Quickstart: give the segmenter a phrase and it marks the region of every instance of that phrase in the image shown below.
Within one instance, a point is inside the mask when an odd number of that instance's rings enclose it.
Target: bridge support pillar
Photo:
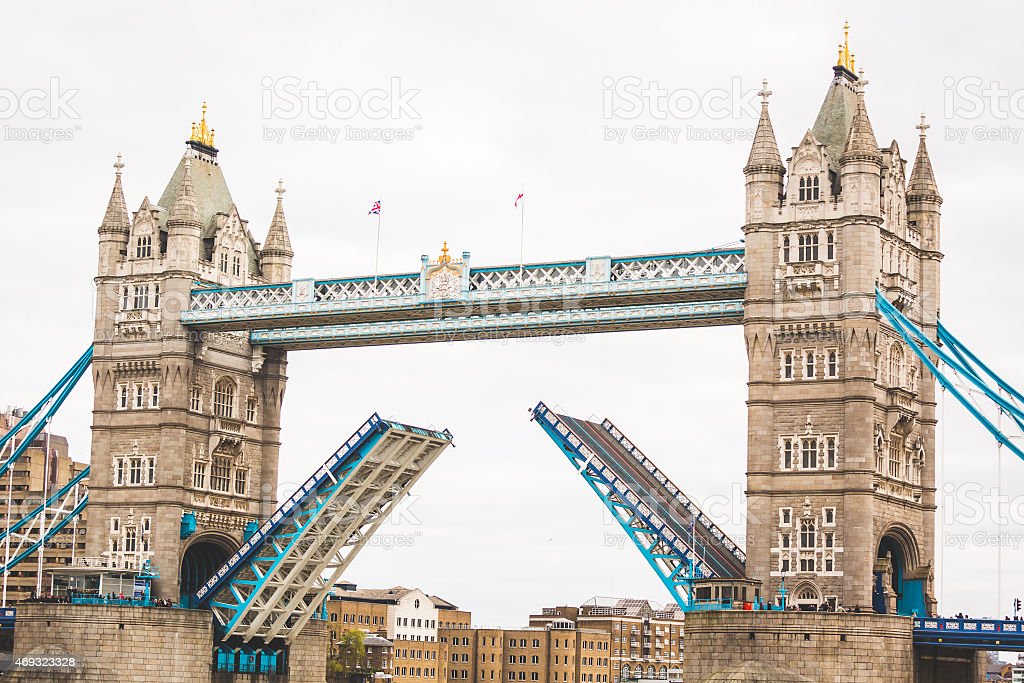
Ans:
[[[931,645],[917,645],[915,649],[915,664],[916,674],[915,683],[974,683],[985,679],[987,664],[987,653],[969,650]]]
[[[687,615],[683,679],[689,683],[703,683],[710,680],[731,680],[728,675],[741,672],[748,677],[741,680],[794,681],[872,683],[882,680],[898,683],[915,683],[915,661],[913,641],[912,618],[864,613],[829,613],[790,611],[734,611],[693,612]]]

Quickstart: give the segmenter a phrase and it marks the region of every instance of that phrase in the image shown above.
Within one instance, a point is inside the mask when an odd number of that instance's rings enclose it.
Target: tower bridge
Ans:
[[[334,577],[344,570],[385,514],[452,440],[446,432],[410,427],[374,416],[282,506],[275,498],[289,350],[724,325],[742,326],[748,359],[747,547],[740,548],[610,422],[580,420],[538,404],[532,415],[615,517],[680,606],[692,606],[695,579],[756,579],[763,597],[881,614],[934,615],[936,382],[955,389],[951,374],[974,385],[1009,422],[993,421],[967,406],[1001,444],[1016,447],[1004,430],[1023,426],[1022,397],[939,325],[941,204],[922,119],[911,173],[896,141],[879,146],[868,115],[864,85],[847,48],[836,65],[817,116],[783,162],[769,113],[767,82],[753,143],[745,167],[743,246],[627,257],[574,257],[560,262],[481,266],[443,250],[407,273],[327,279],[295,279],[281,183],[264,242],[260,243],[233,202],[204,113],[156,204],[145,198],[129,216],[118,159],[113,187],[99,231],[96,322],[92,347],[18,428],[33,431],[67,396],[69,379],[90,371],[94,388],[87,553],[109,568],[157,567],[153,595],[211,607],[222,643],[263,643],[270,649],[296,641]],[[924,647],[945,643],[941,631],[956,632],[955,646],[979,648],[1016,643],[1015,629],[1003,625],[918,619],[915,639]],[[77,486],[47,504],[63,510],[80,510]],[[18,458],[16,450],[0,467],[0,474]]]

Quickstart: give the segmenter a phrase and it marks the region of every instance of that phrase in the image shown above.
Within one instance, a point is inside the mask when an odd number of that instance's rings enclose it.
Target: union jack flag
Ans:
[[[381,212],[381,201],[377,199],[373,204],[370,211],[369,210],[368,215],[374,214],[379,215]]]

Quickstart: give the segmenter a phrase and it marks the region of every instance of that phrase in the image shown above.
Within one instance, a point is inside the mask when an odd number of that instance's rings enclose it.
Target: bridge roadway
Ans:
[[[979,650],[1024,652],[1024,621],[979,619],[935,618],[914,618],[914,645],[932,645]]]
[[[461,260],[422,261],[419,273],[321,280],[309,279],[286,283],[223,288],[200,285],[192,290],[189,309],[181,314],[181,323],[197,331],[248,331],[252,344],[290,349],[340,347],[480,339],[736,324],[742,323],[746,275],[742,248],[620,258],[594,257],[579,261],[471,268],[467,251]]]
[[[731,550],[702,523],[698,519],[704,515],[698,510],[696,514],[678,501],[677,496],[667,489],[668,479],[664,483],[657,478],[657,468],[652,472],[642,465],[637,456],[627,450],[624,445],[609,431],[615,427],[608,421],[600,424],[559,414],[559,418],[596,453],[601,459],[632,492],[680,538],[692,546],[702,562],[711,567],[717,576],[725,578],[736,578],[745,576],[745,563],[737,557],[735,544]]]

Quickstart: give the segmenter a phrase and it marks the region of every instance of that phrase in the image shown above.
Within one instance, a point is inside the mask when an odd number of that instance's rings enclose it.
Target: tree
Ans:
[[[364,641],[365,633],[357,629],[345,630],[341,635],[337,644],[337,661],[341,666],[341,670],[347,672],[354,672],[361,668],[361,664],[365,661],[366,651]]]

